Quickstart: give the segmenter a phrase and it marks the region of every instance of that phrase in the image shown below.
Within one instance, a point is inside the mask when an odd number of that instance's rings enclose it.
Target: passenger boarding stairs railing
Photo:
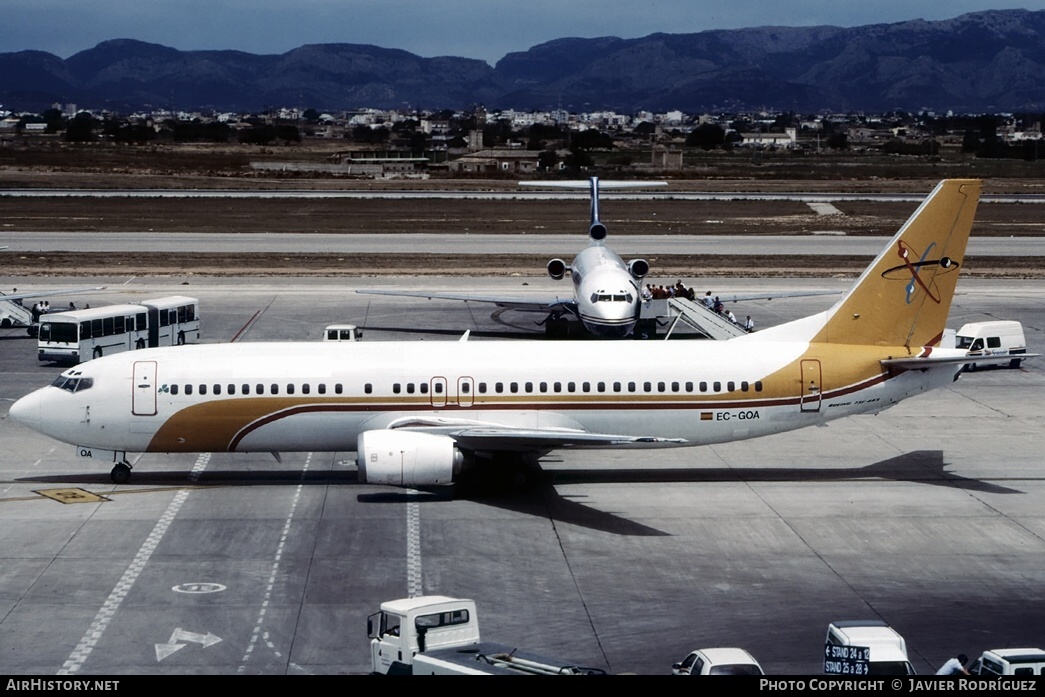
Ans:
[[[643,302],[642,318],[656,318],[659,322],[668,321],[668,328],[664,338],[669,339],[679,322],[683,322],[706,337],[717,340],[724,340],[743,335],[747,333],[740,325],[706,307],[703,303],[677,297],[664,300],[654,300]]]

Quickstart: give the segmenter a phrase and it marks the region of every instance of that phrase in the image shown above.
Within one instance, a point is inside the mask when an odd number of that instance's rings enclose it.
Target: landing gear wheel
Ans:
[[[123,484],[129,481],[131,474],[131,467],[124,463],[118,463],[112,469],[110,475],[113,482],[117,484]]]

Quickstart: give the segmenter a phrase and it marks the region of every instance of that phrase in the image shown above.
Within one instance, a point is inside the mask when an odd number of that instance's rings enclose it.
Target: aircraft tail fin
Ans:
[[[600,219],[600,189],[632,189],[667,186],[667,181],[602,181],[597,177],[591,177],[587,180],[551,181],[527,181],[519,182],[520,186],[551,188],[588,189],[590,193],[590,207],[589,238],[593,244],[601,244],[607,236],[607,229]]]
[[[945,326],[979,198],[981,182],[977,180],[943,180],[912,215],[844,297],[827,313],[826,322],[811,341],[827,343],[918,347],[939,345]]]
[[[914,351],[922,347],[940,345],[979,198],[981,184],[980,180],[943,180],[911,216],[846,294],[831,308],[825,312],[741,337],[735,340],[771,341],[776,340],[893,347],[905,346]]]

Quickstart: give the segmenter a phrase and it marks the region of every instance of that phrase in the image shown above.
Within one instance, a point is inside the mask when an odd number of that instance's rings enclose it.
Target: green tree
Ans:
[[[66,128],[64,139],[68,142],[91,142],[96,140],[95,128],[98,126],[98,121],[90,114],[86,112],[81,112],[74,117],[69,123]]]
[[[716,124],[705,123],[694,129],[687,137],[685,143],[689,147],[698,147],[706,151],[719,147],[725,143],[726,134],[723,128]]]

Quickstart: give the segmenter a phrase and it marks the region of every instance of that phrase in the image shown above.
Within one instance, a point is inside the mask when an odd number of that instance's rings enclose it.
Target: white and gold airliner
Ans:
[[[688,446],[750,438],[810,426],[853,414],[881,411],[905,398],[951,382],[969,359],[965,351],[939,347],[978,201],[981,183],[973,180],[942,181],[839,302],[825,312],[728,341],[666,342],[468,342],[237,343],[149,349],[93,360],[63,373],[54,383],[15,402],[9,414],[20,423],[76,447],[78,454],[111,463],[114,482],[129,478],[128,452],[237,452],[356,451],[360,481],[401,486],[447,485],[467,465],[497,467],[501,455],[540,454],[563,448],[646,448]]]
[[[505,309],[546,314],[544,326],[550,336],[567,334],[566,318],[575,316],[593,336],[612,339],[630,337],[638,322],[642,303],[640,283],[650,271],[647,260],[636,259],[626,262],[606,244],[607,228],[600,220],[600,192],[602,188],[629,189],[665,186],[664,181],[602,182],[595,176],[586,181],[533,181],[519,182],[524,186],[577,189],[586,187],[590,192],[589,244],[578,253],[570,264],[559,258],[550,259],[546,270],[553,280],[562,280],[568,273],[573,283],[573,294],[569,297],[531,298],[420,291],[378,290],[358,290],[356,293],[486,303]]]

